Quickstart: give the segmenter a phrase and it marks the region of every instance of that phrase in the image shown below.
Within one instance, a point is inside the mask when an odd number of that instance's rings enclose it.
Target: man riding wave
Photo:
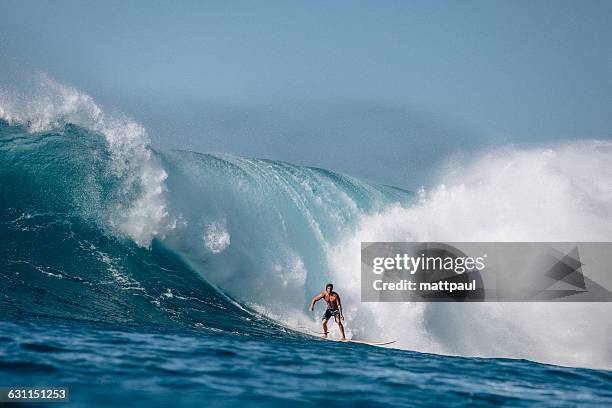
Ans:
[[[314,311],[314,306],[317,301],[324,299],[327,304],[327,309],[322,317],[322,321],[324,336],[322,337],[327,338],[328,332],[327,321],[333,316],[337,324],[338,324],[341,335],[341,340],[346,340],[343,325],[341,321],[344,319],[340,297],[338,293],[333,291],[333,284],[329,283],[325,286],[325,290],[313,298],[310,305],[310,311]]]

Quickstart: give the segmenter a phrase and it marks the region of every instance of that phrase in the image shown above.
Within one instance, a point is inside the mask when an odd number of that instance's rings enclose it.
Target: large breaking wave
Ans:
[[[603,304],[360,304],[359,245],[361,241],[425,240],[522,241],[608,241],[612,239],[612,143],[589,141],[532,149],[509,148],[472,157],[466,166],[451,166],[440,185],[416,194],[388,186],[375,185],[322,169],[302,167],[276,161],[178,151],[154,151],[143,127],[130,119],[107,114],[90,97],[39,74],[26,88],[0,87],[0,191],[2,248],[0,252],[4,282],[0,304],[10,316],[29,314],[143,324],[185,324],[211,330],[280,333],[263,315],[299,330],[318,330],[307,308],[310,298],[328,281],[333,281],[344,299],[349,336],[398,340],[399,347],[434,353],[522,358],[559,364],[599,367],[612,367],[610,305]]]

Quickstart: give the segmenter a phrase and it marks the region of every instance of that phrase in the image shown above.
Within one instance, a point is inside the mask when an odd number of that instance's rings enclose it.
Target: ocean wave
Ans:
[[[1,256],[6,282],[1,305],[16,312],[148,324],[180,324],[241,333],[275,332],[261,315],[307,332],[318,330],[306,305],[328,280],[335,283],[345,302],[348,335],[394,339],[400,347],[433,353],[521,358],[560,364],[596,367],[612,367],[610,308],[608,304],[365,304],[360,303],[359,248],[360,241],[436,241],[583,240],[608,241],[612,238],[612,145],[598,141],[563,144],[545,149],[505,149],[470,158],[443,177],[444,183],[415,195],[402,189],[368,183],[323,169],[303,167],[277,161],[179,151],[153,151],[143,127],[131,120],[109,116],[88,96],[43,76],[27,93],[3,89],[0,95],[0,203],[3,209],[1,235],[11,245],[3,246]]]

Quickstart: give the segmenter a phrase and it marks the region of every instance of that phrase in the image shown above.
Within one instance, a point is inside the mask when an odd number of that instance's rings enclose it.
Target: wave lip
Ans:
[[[127,118],[108,115],[91,97],[71,87],[61,84],[41,72],[32,76],[17,86],[3,86],[0,91],[0,118],[12,126],[21,125],[31,133],[41,133],[63,128],[69,124],[85,128],[91,132],[103,135],[112,158],[107,170],[113,176],[122,180],[123,194],[127,196],[137,194],[138,198],[134,200],[125,199],[104,222],[118,233],[129,237],[141,246],[148,246],[156,235],[163,234],[163,230],[171,224],[167,219],[168,215],[164,196],[167,174],[151,151],[149,138],[145,129],[142,125]]]

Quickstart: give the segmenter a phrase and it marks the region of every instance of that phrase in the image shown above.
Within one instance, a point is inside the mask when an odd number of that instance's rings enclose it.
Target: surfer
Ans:
[[[333,284],[329,283],[325,286],[325,290],[313,298],[310,305],[310,311],[314,311],[314,306],[317,301],[324,299],[327,304],[327,309],[322,317],[322,321],[324,336],[326,339],[328,334],[327,321],[333,316],[337,324],[338,324],[341,335],[341,340],[346,340],[343,325],[341,321],[344,319],[340,297],[338,293],[333,291]]]

